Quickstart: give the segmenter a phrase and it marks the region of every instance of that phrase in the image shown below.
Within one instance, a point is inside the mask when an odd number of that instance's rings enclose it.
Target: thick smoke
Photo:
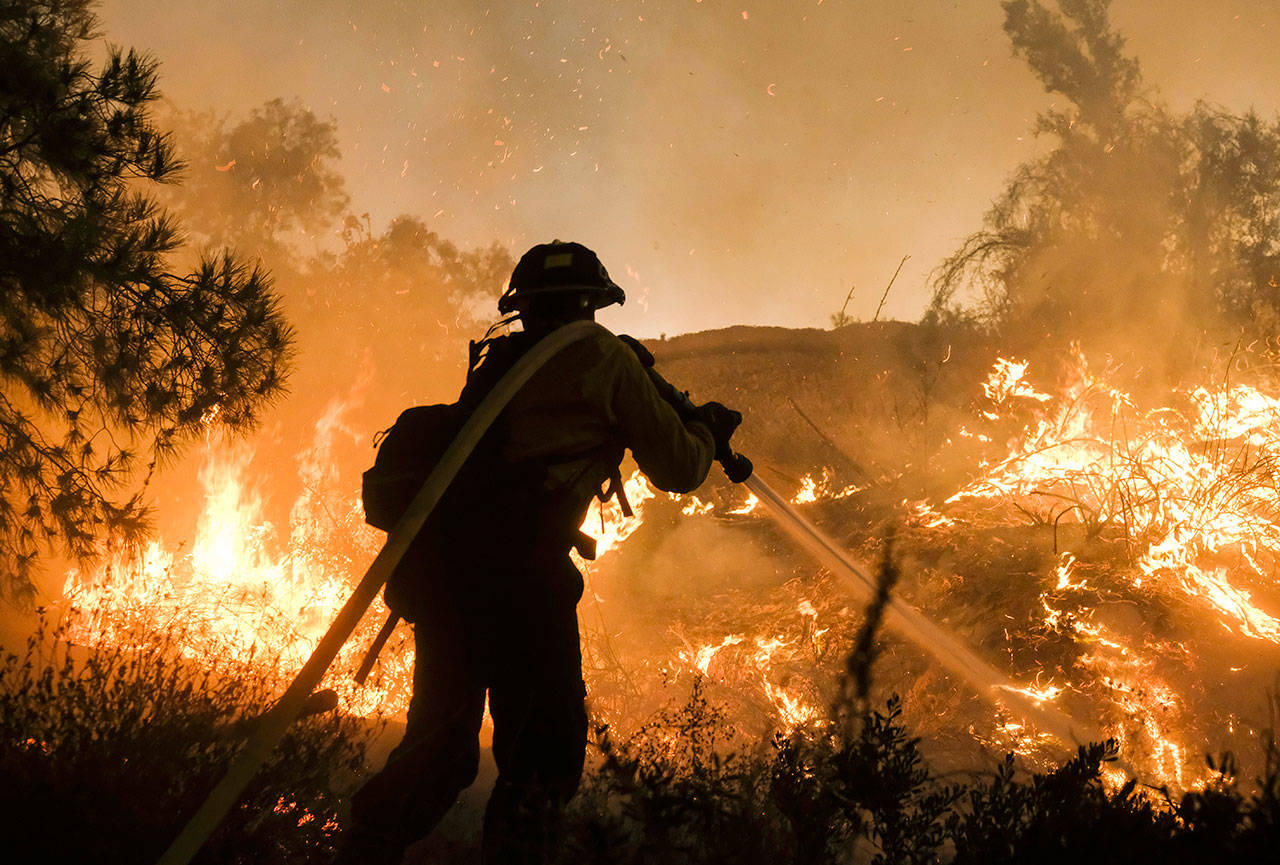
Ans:
[[[960,306],[997,335],[1005,349],[1024,353],[1044,347],[1056,350],[1076,341],[1092,355],[1109,354],[1132,365],[1147,364],[1174,377],[1190,372],[1203,350],[1244,331],[1246,341],[1275,331],[1280,250],[1274,239],[1280,226],[1280,123],[1250,112],[1235,114],[1201,101],[1185,113],[1165,106],[1156,88],[1144,81],[1138,63],[1108,18],[1108,1],[1063,2],[1059,12],[1038,2],[1006,1],[1005,27],[1017,56],[1025,60],[1047,92],[1067,101],[1038,116],[1036,132],[1050,149],[1017,169],[986,217],[985,226],[939,267],[931,316],[956,315],[957,292],[968,292]]]

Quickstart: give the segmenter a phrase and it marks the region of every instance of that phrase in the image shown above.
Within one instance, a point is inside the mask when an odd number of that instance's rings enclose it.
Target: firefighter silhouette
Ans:
[[[719,443],[722,452],[742,416],[717,403],[678,410],[660,394],[642,362],[643,348],[602,328],[552,357],[513,398],[489,435],[493,455],[487,473],[464,473],[441,504],[439,517],[405,558],[387,590],[392,608],[414,623],[416,650],[414,686],[404,737],[383,768],[353,798],[352,822],[337,863],[399,863],[407,846],[427,835],[477,776],[480,752],[478,740],[487,694],[498,777],[484,816],[483,857],[486,863],[542,863],[555,857],[564,805],[575,793],[583,771],[587,725],[576,607],[584,585],[568,554],[573,547],[592,558],[593,542],[578,531],[592,499],[617,493],[626,510],[618,469],[626,449],[655,487],[674,493],[690,492],[704,481]],[[471,366],[459,405],[472,405],[538,339],[568,323],[594,319],[596,310],[626,300],[594,252],[581,244],[557,241],[533,247],[521,258],[497,307],[523,330],[473,345]]]

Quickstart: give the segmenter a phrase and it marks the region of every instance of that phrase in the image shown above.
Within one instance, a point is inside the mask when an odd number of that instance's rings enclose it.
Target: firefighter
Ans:
[[[704,481],[718,446],[725,448],[742,415],[713,402],[681,414],[659,395],[632,345],[602,328],[552,357],[514,397],[496,425],[504,476],[450,493],[433,561],[420,560],[422,575],[407,618],[414,621],[416,649],[414,688],[404,737],[385,765],[353,798],[352,823],[338,863],[399,863],[406,846],[427,835],[476,777],[480,752],[478,740],[487,694],[498,777],[484,816],[483,857],[486,863],[548,862],[555,854],[563,809],[578,787],[584,764],[587,725],[576,607],[584,585],[568,554],[574,546],[590,559],[592,542],[578,531],[593,497],[622,492],[618,467],[627,448],[653,485],[676,494],[692,491]],[[524,329],[484,344],[483,359],[473,362],[460,403],[471,404],[539,338],[568,323],[594,319],[596,310],[626,300],[594,252],[581,244],[556,241],[531,248],[518,262],[498,311],[518,317]]]

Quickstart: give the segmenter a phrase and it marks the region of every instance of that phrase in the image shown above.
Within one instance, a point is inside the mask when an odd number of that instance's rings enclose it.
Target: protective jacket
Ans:
[[[708,426],[696,421],[685,422],[660,395],[634,352],[609,330],[599,326],[598,332],[565,348],[538,370],[509,404],[501,421],[502,457],[510,465],[544,464],[546,490],[564,495],[584,510],[630,449],[639,469],[661,490],[685,494],[700,485],[708,473],[716,446]],[[526,349],[535,336],[520,332],[494,341],[485,360],[469,377],[462,401],[467,402],[467,389],[488,386],[493,374],[485,368],[503,369]]]

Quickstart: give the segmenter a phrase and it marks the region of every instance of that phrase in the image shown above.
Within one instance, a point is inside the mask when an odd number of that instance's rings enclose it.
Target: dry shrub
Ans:
[[[130,646],[75,647],[68,642],[65,625],[43,626],[20,653],[6,653],[0,663],[0,794],[0,834],[5,840],[7,862],[139,863],[155,861],[220,777],[255,718],[271,704],[275,684],[267,667],[251,667],[226,658],[204,657],[198,663],[180,657],[177,631],[143,634]],[[339,827],[340,796],[362,768],[369,724],[329,712],[302,720],[293,727],[199,856],[202,863],[275,863],[316,861],[327,856]]]

